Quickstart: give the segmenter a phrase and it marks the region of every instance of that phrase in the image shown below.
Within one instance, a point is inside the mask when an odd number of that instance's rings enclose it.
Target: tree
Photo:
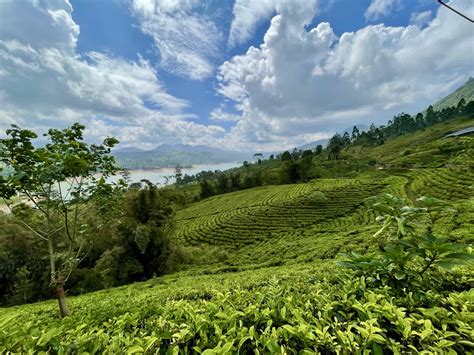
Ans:
[[[418,129],[422,128],[426,125],[425,124],[424,118],[422,113],[417,113],[417,115],[415,117],[415,124],[417,128]]]
[[[222,173],[218,176],[217,183],[217,188],[218,192],[222,194],[228,192],[229,188],[229,180],[228,176],[223,173]]]
[[[359,137],[360,133],[359,129],[355,126],[353,128],[351,137],[352,141],[354,141]]]
[[[50,285],[58,300],[61,317],[69,315],[65,297],[64,287],[72,271],[80,262],[83,256],[86,239],[81,235],[85,226],[81,222],[81,216],[85,210],[84,206],[95,197],[108,194],[114,189],[106,182],[106,178],[118,171],[113,157],[109,155],[111,148],[119,142],[114,138],[106,138],[101,145],[83,143],[83,126],[75,122],[71,127],[62,130],[51,129],[44,135],[48,141],[46,145],[36,148],[32,141],[37,138],[37,134],[31,131],[21,129],[14,124],[6,133],[8,138],[0,139],[0,162],[14,171],[11,175],[0,180],[0,194],[10,208],[15,209],[9,199],[16,194],[20,194],[36,208],[40,226],[22,221],[35,237],[47,244],[50,274]]]
[[[291,158],[295,160],[299,158],[301,155],[302,151],[295,148],[294,148],[292,153],[291,154]]]
[[[466,102],[464,98],[461,98],[457,105],[456,109],[458,113],[462,114],[463,112],[464,107],[466,106]]]
[[[292,157],[289,151],[286,151],[282,154],[281,159],[283,161],[289,161],[293,158]]]
[[[316,146],[315,155],[320,155],[322,153],[322,149],[323,149],[322,145],[318,145]]]
[[[270,160],[274,160],[274,154],[271,154],[269,157]]]
[[[348,132],[344,132],[342,139],[345,150],[346,149],[348,148],[351,142],[351,140]]]
[[[432,106],[433,105],[430,105],[427,110],[425,119],[427,124],[430,125],[434,124],[437,120],[436,112],[434,110]]]
[[[303,151],[302,155],[302,159],[311,159],[313,157],[313,153],[312,150],[307,150]]]
[[[299,170],[299,166],[296,162],[292,161],[286,161],[283,167],[283,181],[286,183],[297,183],[300,179]]]
[[[344,145],[342,137],[338,134],[335,134],[330,140],[328,144],[329,158],[333,157],[336,161],[339,157],[339,155],[341,150]]]
[[[201,188],[200,196],[201,198],[205,198],[213,195],[214,193],[213,189],[209,181],[205,179],[204,179],[200,181],[200,190]]]
[[[240,181],[240,174],[238,173],[234,174],[233,173],[230,177],[230,181],[231,189],[233,191],[237,191],[239,190],[241,186]]]
[[[183,180],[182,175],[183,177],[182,170],[182,169],[180,165],[178,163],[175,168],[175,173],[174,175],[177,185],[181,185],[183,184]]]
[[[150,278],[154,275],[159,275],[165,272],[170,249],[170,244],[165,231],[171,226],[171,219],[174,214],[174,207],[178,200],[177,195],[174,195],[172,190],[163,189],[159,189],[151,183],[147,182],[144,188],[134,192],[129,197],[128,204],[124,214],[124,224],[122,232],[126,241],[123,246],[126,250],[125,256],[128,258],[128,268],[134,271],[139,275],[146,278]],[[123,262],[121,266],[123,269]]]

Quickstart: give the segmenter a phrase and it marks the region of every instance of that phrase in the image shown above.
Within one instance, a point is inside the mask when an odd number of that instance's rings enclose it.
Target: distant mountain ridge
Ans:
[[[188,167],[199,164],[216,164],[247,160],[251,159],[251,154],[247,152],[242,152],[219,149],[203,145],[196,145],[196,146],[178,143],[179,144],[162,144],[151,150],[144,150],[140,148],[131,146],[116,150],[112,153],[121,167],[129,169],[148,169],[172,167],[179,165],[184,167]]]

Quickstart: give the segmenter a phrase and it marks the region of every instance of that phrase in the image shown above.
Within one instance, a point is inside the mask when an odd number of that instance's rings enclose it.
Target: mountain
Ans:
[[[196,145],[196,146],[184,144],[162,144],[152,150],[154,152],[168,153],[173,152],[200,152],[204,153],[221,152],[225,152],[227,151],[202,145]],[[231,150],[226,152],[232,152]]]
[[[330,139],[323,139],[312,142],[302,145],[295,148],[299,150],[304,150],[313,149],[318,145],[322,145],[324,148],[329,140]]]
[[[432,105],[435,111],[438,111],[451,106],[456,106],[463,97],[467,103],[468,102],[474,99],[474,78],[471,77],[464,85],[452,93],[438,101]]]
[[[121,148],[114,150],[114,154],[120,153],[118,154],[125,153],[134,153],[146,151],[142,149],[137,147],[130,146],[128,147]]]
[[[188,167],[198,164],[216,164],[247,160],[251,158],[251,154],[246,152],[231,151],[214,148],[202,145],[170,144],[163,144],[151,150],[145,150],[135,147],[128,147],[114,151],[113,154],[117,161],[119,166],[129,169],[149,169],[170,167],[174,167],[179,164],[184,167]]]

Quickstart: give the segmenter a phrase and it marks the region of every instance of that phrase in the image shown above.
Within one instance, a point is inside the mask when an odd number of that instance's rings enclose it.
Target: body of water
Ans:
[[[131,182],[139,182],[144,179],[148,180],[155,184],[159,184],[163,185],[167,184],[171,184],[175,182],[174,173],[175,175],[175,168],[159,168],[161,169],[137,170],[129,170],[130,174],[130,178]],[[241,166],[243,164],[240,162],[227,162],[229,163],[211,164],[200,164],[187,168],[182,168],[182,173],[184,177],[185,174],[190,175],[194,175],[203,171],[213,171],[218,170],[222,171],[233,168]],[[117,179],[120,177],[116,177]]]

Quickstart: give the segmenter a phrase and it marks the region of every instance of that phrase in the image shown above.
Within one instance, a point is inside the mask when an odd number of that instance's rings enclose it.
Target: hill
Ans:
[[[380,214],[370,209],[366,198],[375,194],[390,192],[413,202],[413,197],[427,194],[448,200],[458,213],[437,223],[434,229],[436,233],[449,233],[451,240],[473,243],[474,220],[473,171],[468,169],[424,168],[408,170],[377,170],[367,171],[354,178],[320,179],[304,184],[266,186],[213,197],[191,205],[178,212],[176,230],[172,239],[187,246],[182,251],[190,263],[185,271],[140,283],[69,298],[72,315],[64,320],[53,317],[57,305],[52,301],[6,309],[0,316],[0,351],[24,352],[28,350],[47,351],[134,353],[200,353],[213,348],[213,354],[234,353],[249,353],[259,348],[262,353],[286,353],[296,349],[314,352],[336,353],[342,349],[349,353],[356,353],[362,348],[375,352],[390,349],[396,351],[429,349],[434,352],[453,351],[464,354],[471,346],[470,329],[467,310],[474,305],[468,280],[473,271],[453,274],[457,290],[446,293],[420,293],[411,288],[408,295],[393,294],[389,287],[378,289],[369,287],[371,280],[350,273],[335,262],[342,252],[366,252],[378,248],[372,234],[378,229],[376,218]]]
[[[432,105],[435,111],[439,111],[452,106],[456,106],[463,97],[467,103],[468,102],[474,99],[474,78],[471,77],[464,85],[449,95],[443,98]]]
[[[244,152],[230,151],[199,145],[195,146],[182,144],[163,144],[151,150],[144,150],[134,147],[130,147],[114,151],[113,153],[117,161],[120,166],[129,169],[149,169],[169,167],[174,167],[179,164],[184,167],[189,167],[198,164],[215,164],[247,160],[251,158],[251,154]]]
[[[370,237],[377,228],[376,216],[367,203],[367,197],[389,192],[410,199],[426,195],[450,201],[459,211],[458,218],[468,223],[438,226],[450,230],[450,235],[470,243],[474,241],[469,233],[474,230],[474,190],[474,172],[465,168],[425,168],[410,170],[376,170],[362,173],[357,178],[318,179],[306,184],[267,186],[212,197],[179,211],[176,218],[176,242],[199,249],[205,263],[201,267],[208,272],[234,271],[279,265],[310,262],[314,260],[335,258],[339,253],[354,251],[364,252],[375,247]]]
[[[425,351],[436,353],[469,353],[472,349],[472,323],[468,310],[474,307],[472,287],[473,264],[455,264],[458,258],[471,259],[470,247],[474,241],[474,202],[473,137],[444,137],[448,134],[472,126],[474,120],[460,117],[387,140],[376,146],[355,145],[342,149],[338,158],[330,160],[327,150],[310,158],[308,168],[318,176],[305,183],[281,184],[278,178],[287,167],[302,161],[303,157],[290,161],[268,160],[234,169],[231,174],[252,174],[256,172],[275,178],[276,183],[210,197],[186,205],[177,211],[167,236],[177,249],[172,257],[181,262],[179,270],[172,274],[129,285],[68,298],[71,315],[63,320],[57,318],[55,300],[3,309],[0,315],[0,352],[91,353],[204,353],[209,354],[258,353],[403,353]],[[370,197],[388,193],[404,200],[404,204],[377,209]],[[380,219],[387,221],[387,210],[395,211],[392,225],[398,234],[374,234],[381,229]],[[429,196],[446,201],[428,200],[434,207],[429,213],[420,208],[419,196]],[[114,260],[111,252],[107,252],[105,260],[109,269],[117,262],[120,274],[128,260]],[[186,186],[175,189],[183,199],[189,198]],[[422,213],[423,218],[409,225],[410,214]],[[93,272],[82,284],[95,282],[101,276]]]

